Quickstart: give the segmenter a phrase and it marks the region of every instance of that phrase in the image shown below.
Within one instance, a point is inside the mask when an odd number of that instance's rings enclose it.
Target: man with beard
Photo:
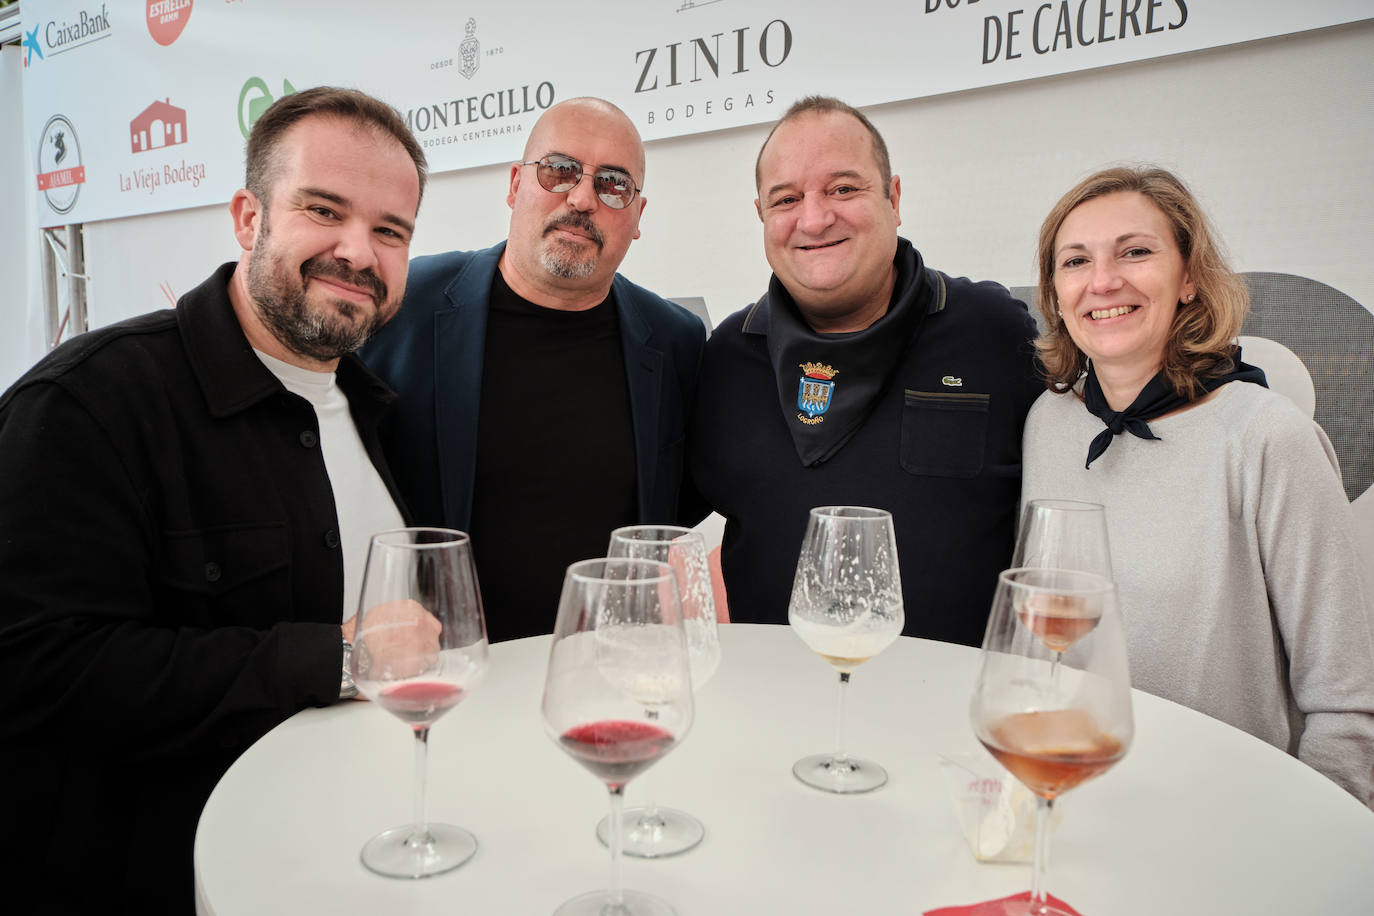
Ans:
[[[615,273],[638,231],[643,208],[644,152],[638,133],[623,112],[604,100],[577,97],[545,111],[531,131],[521,161],[510,166],[507,202],[512,210],[508,240],[482,252],[452,252],[414,260],[402,314],[362,351],[365,361],[401,395],[382,431],[396,479],[418,523],[462,528],[470,533],[492,640],[551,633],[565,569],[572,561],[605,555],[610,530],[626,524],[673,521],[681,478],[682,440],[705,336],[701,320]]]
[[[247,187],[234,195],[229,208],[241,256],[181,298],[175,310],[156,312],[82,335],[45,357],[0,399],[0,774],[9,792],[0,856],[10,896],[43,900],[43,911],[192,912],[193,840],[201,807],[226,767],[259,736],[301,708],[328,705],[355,692],[343,676],[367,539],[373,531],[403,524],[375,429],[392,396],[351,352],[397,311],[406,281],[409,244],[425,178],[425,156],[395,110],[357,91],[321,88],[284,97],[256,122],[247,149]]]

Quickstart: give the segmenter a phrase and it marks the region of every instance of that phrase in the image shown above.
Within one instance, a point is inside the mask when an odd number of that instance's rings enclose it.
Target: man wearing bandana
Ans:
[[[1024,416],[1044,386],[1033,366],[1034,323],[1023,305],[998,284],[953,278],[928,267],[910,242],[898,236],[901,179],[891,174],[885,142],[864,115],[834,98],[810,97],[793,104],[765,141],[756,164],[757,207],[773,277],[762,299],[723,321],[708,341],[689,438],[688,470],[695,489],[683,503],[686,515],[714,509],[726,518],[721,560],[732,621],[785,623],[799,548],[811,506],[865,505],[893,512],[905,604],[905,634],[978,646],[999,572],[1010,564],[1020,487],[1020,445]]]

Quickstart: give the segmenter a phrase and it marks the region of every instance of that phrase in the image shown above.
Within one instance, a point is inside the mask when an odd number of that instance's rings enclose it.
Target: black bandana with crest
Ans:
[[[1089,445],[1085,469],[1108,449],[1115,437],[1124,431],[1144,440],[1159,440],[1146,422],[1191,403],[1172,388],[1161,370],[1141,390],[1131,404],[1121,411],[1113,411],[1108,402],[1091,364],[1084,385],[1085,407],[1107,427],[1095,436]],[[1262,370],[1241,360],[1241,349],[1237,346],[1232,355],[1233,367],[1223,374],[1198,379],[1204,392],[1211,392],[1230,382],[1237,381],[1269,386]]]
[[[931,298],[942,291],[938,276],[925,269],[920,255],[908,240],[899,238],[894,261],[897,274],[889,310],[869,327],[857,332],[829,334],[815,332],[804,320],[791,297],[775,275],[769,284],[767,345],[783,414],[803,467],[819,464],[837,453],[861,427],[881,397],[928,310]]]

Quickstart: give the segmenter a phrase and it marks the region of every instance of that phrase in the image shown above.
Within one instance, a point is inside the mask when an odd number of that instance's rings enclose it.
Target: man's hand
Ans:
[[[436,663],[440,647],[439,639],[442,629],[441,623],[420,604],[412,600],[398,600],[374,606],[366,612],[362,628],[357,630],[357,617],[352,618],[342,625],[343,637],[354,644],[355,663],[359,680],[396,679],[418,675]]]

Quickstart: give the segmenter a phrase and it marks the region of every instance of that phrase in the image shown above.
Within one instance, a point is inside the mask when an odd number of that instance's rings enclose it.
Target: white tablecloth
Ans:
[[[723,661],[698,697],[696,722],[683,744],[650,771],[660,803],[691,811],[705,823],[708,836],[698,848],[669,860],[625,860],[625,884],[669,899],[681,915],[909,913],[1027,890],[1030,866],[978,864],[961,836],[938,754],[981,750],[971,733],[966,712],[978,652],[964,647],[904,638],[855,673],[848,701],[848,749],[886,765],[891,782],[871,794],[841,797],[804,787],[789,772],[797,757],[832,749],[837,675],[784,626],[722,626]],[[471,829],[481,844],[475,857],[457,870],[421,882],[379,878],[360,865],[359,849],[372,834],[410,818],[413,738],[401,721],[365,702],[300,713],[264,737],[227,772],[203,812],[194,850],[199,909],[217,916],[288,914],[541,914],[609,880],[609,856],[592,831],[607,809],[605,788],[544,736],[539,709],[549,638],[496,644],[486,683],[432,729],[429,764],[429,816]],[[1088,916],[1374,913],[1374,814],[1320,774],[1245,733],[1167,701],[1135,693],[1136,740],[1122,764],[1061,799],[1048,888]],[[631,783],[628,802],[643,801],[641,784]]]

